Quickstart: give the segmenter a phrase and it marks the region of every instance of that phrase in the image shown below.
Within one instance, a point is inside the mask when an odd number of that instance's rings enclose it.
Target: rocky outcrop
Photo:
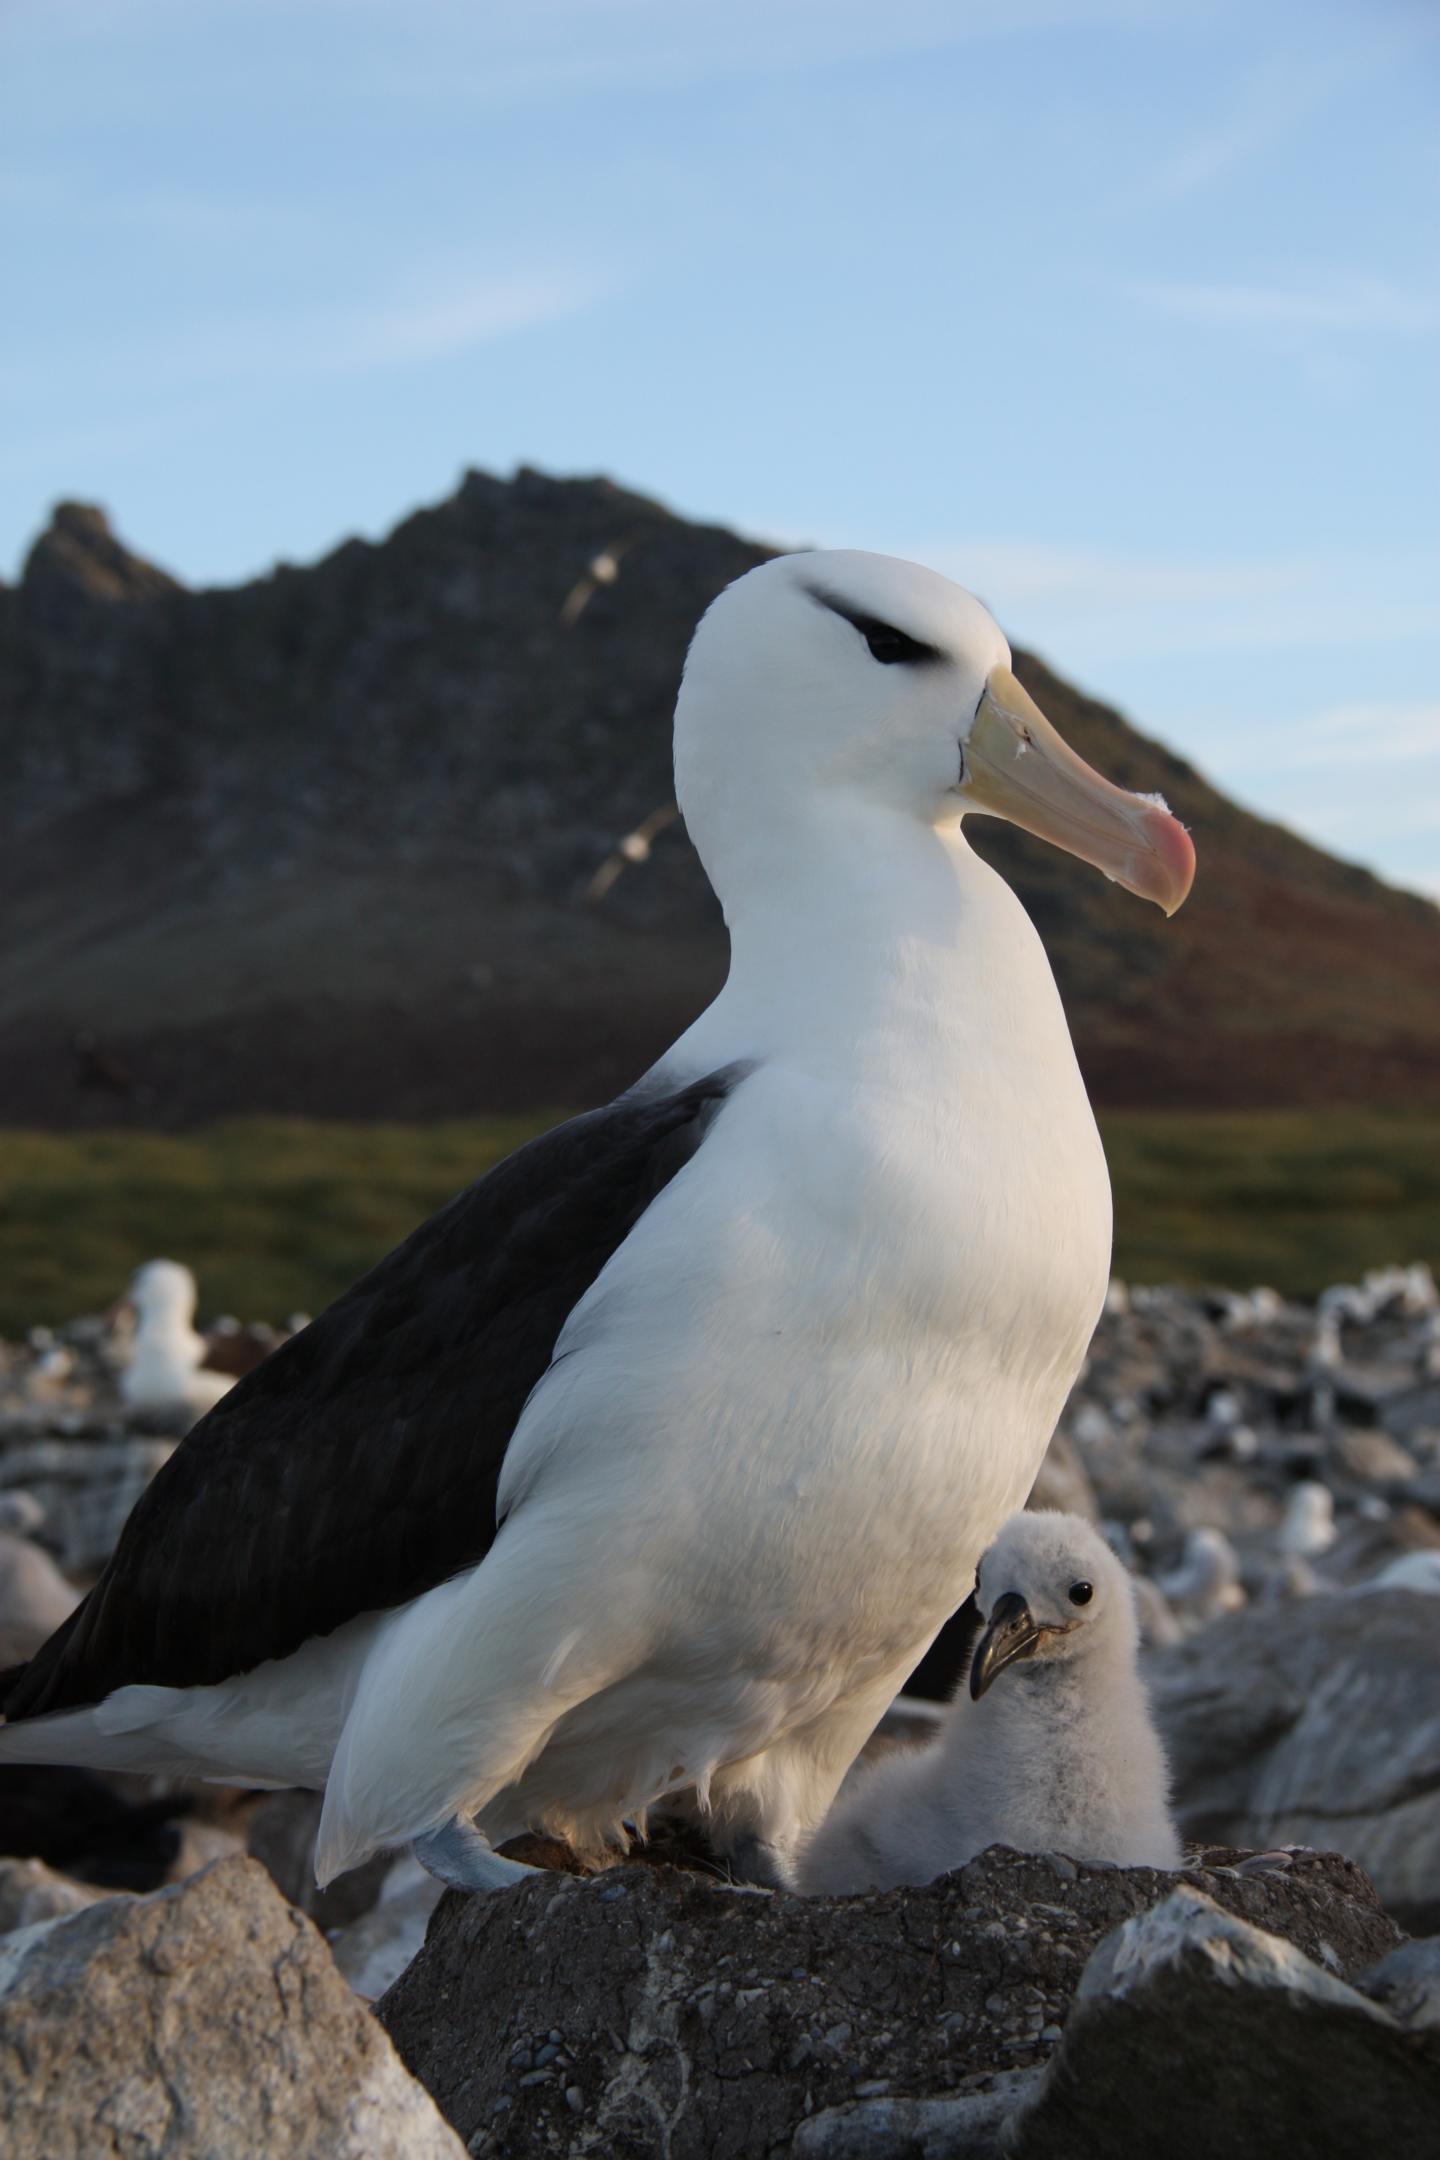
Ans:
[[[1081,1979],[1062,2043],[1046,2070],[988,2077],[955,2098],[905,2102],[863,2101],[823,2112],[799,2127],[792,2149],[794,2160],[1136,2160],[1136,2155],[1165,2153],[1167,2160],[1270,2160],[1281,2151],[1303,2153],[1307,2160],[1351,2160],[1381,2149],[1414,2155],[1432,2150],[1440,2114],[1440,2024],[1437,2020],[1435,1944],[1407,1946],[1350,1986],[1284,1941],[1224,1911],[1201,1892],[1182,1886],[1152,1910],[1126,1922],[1098,1947]]]
[[[1065,2042],[1036,2100],[1010,2126],[1006,2142],[1015,2160],[1120,2160],[1149,2144],[1175,2160],[1211,2160],[1218,2150],[1238,2160],[1265,2160],[1285,2149],[1314,2160],[1352,2160],[1380,2144],[1397,2153],[1423,2153],[1440,2123],[1440,2037],[1387,2010],[1310,1958],[1185,1889],[1118,1931],[1100,1948],[1081,1981]]]
[[[1263,1605],[1218,1620],[1192,1639],[1155,1654],[1150,1666],[1152,1701],[1172,1760],[1181,1829],[1194,1838],[1249,1844],[1338,1846],[1368,1870],[1387,1906],[1404,1925],[1421,1932],[1440,1927],[1440,1612],[1434,1596],[1392,1588]]]
[[[1202,1887],[1220,1909],[1281,1936],[1331,1969],[1355,1975],[1393,1947],[1397,1937],[1362,1874],[1334,1856],[1222,1856],[1181,1876],[1081,1868],[1060,1857],[1026,1857],[996,1849],[933,1886],[844,1901],[738,1891],[668,1869],[624,1867],[587,1882],[547,1874],[495,1899],[444,1899],[423,1950],[377,2007],[400,2051],[475,2153],[621,2153],[681,2160],[747,2160],[781,2151],[805,2118],[853,2100],[944,2097],[976,2074],[1043,2065],[1060,2040],[1083,1968],[1102,1936],[1184,1883]]]
[[[239,1858],[220,1863],[177,1888],[139,1899],[117,1899],[22,1930],[0,1945],[0,2146],[8,2153],[82,2160],[109,2153],[132,2160],[205,2160],[265,2154],[267,2160],[458,2160],[464,2150],[340,1977],[312,1924],[285,1904],[258,1864]]]

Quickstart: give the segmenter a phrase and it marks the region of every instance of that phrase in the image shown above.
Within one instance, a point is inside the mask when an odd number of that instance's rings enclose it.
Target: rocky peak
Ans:
[[[31,602],[70,601],[77,597],[104,603],[144,601],[180,589],[178,581],[128,548],[115,536],[106,512],[97,505],[65,500],[54,507],[49,525],[31,548],[22,573],[21,590]]]

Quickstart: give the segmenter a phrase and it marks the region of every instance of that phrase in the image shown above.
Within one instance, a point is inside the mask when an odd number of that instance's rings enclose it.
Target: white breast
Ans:
[[[1024,1134],[1014,1131],[1016,1097],[1000,1085],[954,1097],[923,1069],[905,1093],[884,1073],[829,1073],[783,1055],[759,1067],[728,1102],[694,1162],[667,1188],[572,1317],[511,1445],[500,1495],[502,1509],[585,1488],[615,1564],[633,1536],[636,1580],[703,1634],[760,1632],[772,1660],[811,1671],[836,1649],[867,1669],[924,1642],[967,1592],[976,1560],[1002,1519],[1025,1499],[1099,1311],[1108,1271],[1109,1191],[1091,1117],[1062,1033],[1061,1085],[1029,1093]]]

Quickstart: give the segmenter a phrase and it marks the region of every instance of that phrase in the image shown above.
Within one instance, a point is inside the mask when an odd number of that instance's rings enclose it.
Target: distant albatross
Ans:
[[[1105,1163],[1048,964],[1024,909],[962,835],[967,811],[997,813],[1077,854],[1170,913],[1189,891],[1194,850],[1163,804],[1113,788],[1068,749],[1013,677],[1006,640],[981,604],[938,574],[874,554],[822,552],[770,561],[733,584],[705,614],[688,656],[676,714],[676,785],[689,830],[726,910],[733,964],[718,999],[629,1093],[529,1144],[461,1195],[230,1393],[190,1434],[136,1506],[107,1570],[76,1613],[8,1683],[0,1757],[324,1789],[316,1862],[321,1881],[401,1843],[458,1888],[497,1888],[523,1871],[493,1847],[533,1824],[594,1850],[664,1795],[692,1792],[741,1873],[780,1882],[902,1679],[970,1588],[977,1558],[1028,1492],[1107,1291],[1111,1208]]]

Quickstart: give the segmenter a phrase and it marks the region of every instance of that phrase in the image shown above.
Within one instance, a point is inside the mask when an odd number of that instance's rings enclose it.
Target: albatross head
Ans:
[[[708,832],[751,815],[857,801],[939,828],[971,811],[997,814],[1092,864],[1171,914],[1189,893],[1195,856],[1188,834],[1162,803],[1112,786],[1069,748],[1013,676],[1009,646],[991,615],[972,595],[937,573],[906,561],[857,551],[824,551],[775,559],[740,578],[711,605],[692,642],[676,717],[676,769],[680,802],[704,857]]]
[[[970,1694],[977,1701],[1006,1669],[1022,1662],[1050,1670],[1106,1645],[1133,1655],[1139,1638],[1134,1600],[1127,1572],[1099,1535],[1082,1517],[1051,1511],[1033,1511],[1011,1516],[981,1561],[977,1579],[977,1599],[986,1624],[972,1657]]]
[[[133,1311],[141,1327],[159,1332],[174,1328],[187,1328],[193,1319],[197,1298],[195,1278],[188,1267],[167,1259],[156,1259],[141,1265],[133,1278],[125,1301]]]

